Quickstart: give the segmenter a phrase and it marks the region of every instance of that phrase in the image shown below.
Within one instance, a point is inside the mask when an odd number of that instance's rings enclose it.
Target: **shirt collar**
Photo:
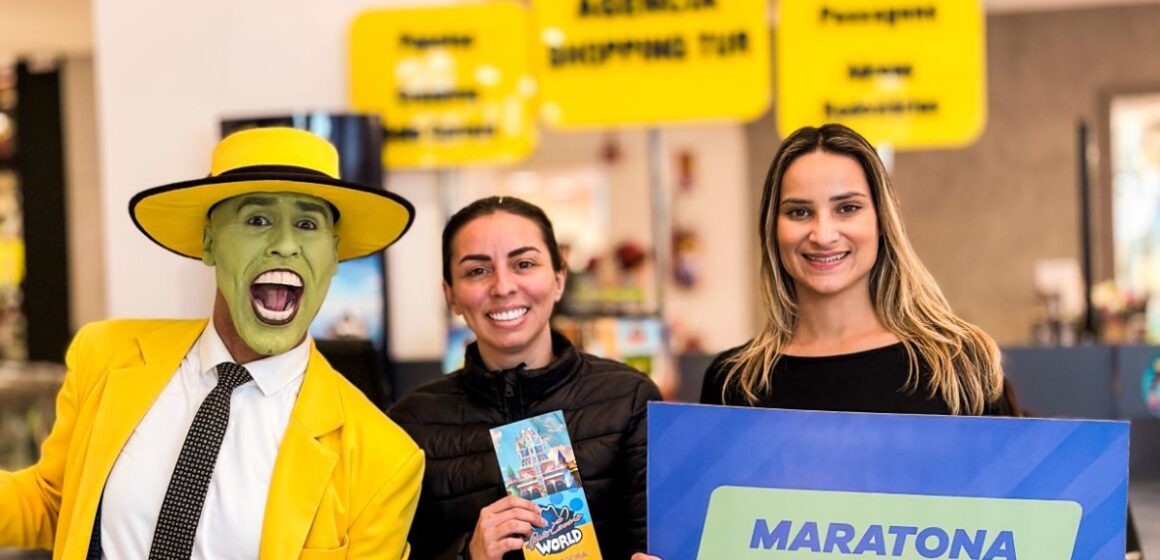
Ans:
[[[311,339],[308,335],[299,345],[284,353],[260,359],[243,365],[251,374],[255,383],[265,397],[275,394],[305,372],[309,360]],[[211,319],[198,341],[198,353],[201,373],[209,375],[219,363],[235,361],[216,330]]]
[[[551,333],[553,361],[542,369],[526,369],[521,365],[508,370],[496,371],[488,371],[478,350],[478,342],[471,343],[466,350],[464,368],[457,374],[469,391],[490,396],[504,394],[507,382],[514,383],[525,399],[538,399],[554,392],[560,387],[573,379],[585,365],[587,359],[580,354],[565,336],[554,330]]]

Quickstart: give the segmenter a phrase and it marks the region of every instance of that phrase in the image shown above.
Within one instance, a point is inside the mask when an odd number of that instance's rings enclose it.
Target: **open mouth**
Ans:
[[[513,321],[525,315],[529,309],[528,307],[521,307],[497,312],[486,313],[491,320],[499,322],[504,322]]]
[[[263,273],[251,283],[250,287],[252,304],[255,312],[260,321],[269,325],[283,325],[292,321],[298,310],[303,288],[302,278],[297,273],[287,270],[271,270]]]

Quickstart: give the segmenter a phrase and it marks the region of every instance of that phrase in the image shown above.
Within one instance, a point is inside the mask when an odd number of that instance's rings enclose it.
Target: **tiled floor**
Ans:
[[[1134,517],[1141,542],[1141,546],[1146,558],[1160,559],[1160,480],[1146,483],[1134,483],[1130,486],[1129,493]]]

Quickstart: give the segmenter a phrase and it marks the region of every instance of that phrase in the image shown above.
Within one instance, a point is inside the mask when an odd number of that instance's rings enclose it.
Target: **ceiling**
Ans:
[[[16,55],[46,55],[87,56],[91,54],[93,42],[91,23],[92,15],[92,0],[0,0],[0,64]],[[1070,9],[1105,5],[1158,4],[1160,0],[982,0],[988,12],[997,13]],[[779,0],[769,0],[771,8],[775,8]],[[424,0],[415,0],[418,4]]]

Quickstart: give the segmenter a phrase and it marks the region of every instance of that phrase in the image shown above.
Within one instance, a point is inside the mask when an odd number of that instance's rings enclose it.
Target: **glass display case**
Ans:
[[[40,446],[50,430],[55,417],[55,398],[64,375],[64,365],[36,362],[27,363],[0,362],[0,470],[10,471],[26,467],[34,463],[39,457]]]
[[[64,367],[58,364],[42,363],[21,363],[10,361],[0,361],[0,470],[10,471],[28,467],[38,459],[41,444],[50,431],[55,418],[55,399],[64,375]],[[37,560],[51,558],[51,554],[44,551],[7,549],[0,547],[0,560]]]

